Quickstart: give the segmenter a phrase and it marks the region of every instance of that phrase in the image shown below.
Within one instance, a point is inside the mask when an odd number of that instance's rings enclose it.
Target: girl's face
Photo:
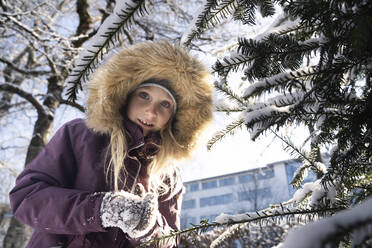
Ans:
[[[167,92],[160,88],[155,86],[144,86],[134,91],[129,100],[127,110],[127,116],[130,120],[138,125],[142,128],[145,137],[149,132],[153,132],[162,130],[170,119],[172,115],[174,106],[172,99]]]

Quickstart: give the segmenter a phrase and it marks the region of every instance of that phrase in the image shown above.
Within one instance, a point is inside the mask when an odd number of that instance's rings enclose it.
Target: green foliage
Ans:
[[[209,143],[210,147],[228,134],[232,134],[237,126],[241,126],[243,121],[253,140],[267,131],[275,133],[286,145],[289,152],[303,163],[291,181],[294,186],[299,187],[306,176],[308,170],[313,170],[321,181],[326,192],[311,205],[322,209],[337,204],[349,208],[371,196],[372,152],[371,145],[372,137],[372,1],[322,1],[318,0],[306,1],[282,1],[238,1],[231,14],[235,20],[247,25],[255,25],[256,11],[260,10],[261,16],[272,16],[275,11],[274,4],[278,4],[285,13],[275,21],[275,31],[270,30],[253,38],[237,37],[236,49],[227,56],[216,61],[213,67],[221,82],[217,88],[242,109],[242,115],[213,137]],[[282,128],[300,124],[308,128],[311,134],[306,141],[311,145],[308,151],[303,147],[298,147],[287,137],[283,137],[277,134]],[[232,73],[241,73],[246,85],[244,94],[238,95],[229,89],[229,78]],[[330,156],[329,161],[322,159],[321,152],[326,149]],[[327,191],[330,187],[336,193],[335,197],[329,200]],[[343,233],[346,244],[351,237]],[[218,9],[220,5],[214,4],[210,9]]]
[[[237,6],[236,1],[234,0],[224,0],[220,1],[214,0],[207,0],[204,6],[204,8],[201,12],[197,17],[194,28],[188,35],[187,39],[184,43],[185,46],[189,46],[194,38],[199,38],[202,33],[209,28],[213,27],[219,24],[225,18],[233,13]]]
[[[148,247],[162,247],[157,245],[175,238],[182,237],[182,239],[190,240],[194,241],[194,245],[196,244],[199,236],[204,234],[212,228],[228,226],[227,228],[224,236],[215,243],[221,243],[225,239],[230,239],[238,231],[242,223],[246,228],[250,225],[257,225],[261,226],[266,224],[273,223],[279,224],[284,220],[290,220],[297,223],[306,223],[310,221],[335,212],[341,210],[340,208],[328,208],[313,210],[315,209],[303,208],[287,208],[282,205],[278,205],[264,210],[243,214],[238,219],[234,216],[225,215],[225,220],[219,223],[217,222],[208,223],[208,221],[204,220],[198,225],[192,225],[192,227],[179,231],[175,231],[163,236],[152,240],[140,246],[141,248]],[[303,218],[304,214],[308,217]]]
[[[310,128],[311,151],[307,153],[306,158],[301,154],[302,159],[308,165],[303,168],[312,168],[323,181],[331,181],[337,178],[343,182],[348,192],[352,192],[358,180],[371,173],[371,156],[372,102],[371,81],[372,41],[371,2],[364,1],[278,1],[286,15],[282,22],[278,22],[275,33],[268,32],[258,39],[238,38],[236,54],[217,61],[213,67],[215,72],[229,85],[227,78],[233,72],[242,72],[247,82],[247,89],[240,99],[251,104],[246,104],[246,128],[252,132],[252,140],[271,128],[277,130],[285,126],[301,123]],[[239,6],[240,10],[234,15],[243,23],[254,24],[253,10],[259,5],[254,1]],[[325,174],[317,169],[316,162],[321,162],[319,157],[320,147],[333,146],[329,167]],[[285,20],[298,20],[295,27],[279,26]],[[262,102],[254,100],[272,93],[276,96]],[[313,61],[305,67],[306,59]],[[214,136],[213,142],[218,141],[219,136]],[[269,11],[262,15],[271,15],[274,13]],[[234,102],[239,101],[234,94]],[[224,137],[229,129],[223,131]],[[296,153],[300,149],[291,149]]]

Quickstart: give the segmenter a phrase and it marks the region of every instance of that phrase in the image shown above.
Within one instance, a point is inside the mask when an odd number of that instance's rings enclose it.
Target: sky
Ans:
[[[270,163],[278,161],[290,159],[289,154],[284,150],[283,145],[274,135],[269,133],[265,136],[260,137],[254,141],[250,140],[250,135],[244,125],[243,128],[236,131],[234,135],[228,135],[214,145],[209,152],[206,147],[206,141],[203,140],[201,145],[190,160],[184,161],[181,164],[182,177],[185,182],[232,173],[264,166]],[[214,132],[223,128],[227,125],[232,118],[221,113],[215,113],[213,119],[212,130],[208,132],[206,139],[211,138]]]
[[[214,133],[223,129],[235,119],[240,113],[225,115],[227,114],[214,112],[213,121],[211,127],[206,133],[200,146],[191,159],[181,163],[181,170],[183,179],[185,182],[232,173],[264,166],[270,163],[289,159],[293,158],[284,149],[285,145],[272,133],[264,133],[258,137],[255,141],[252,141],[249,133],[245,126],[235,131],[234,135],[228,135],[214,145],[209,152],[206,147],[208,140],[212,138]],[[241,80],[241,74],[238,72],[229,74],[229,87],[238,95],[242,95],[249,83]],[[297,128],[291,127],[291,133],[285,133],[290,134],[292,141],[296,144],[300,144],[304,140],[307,133],[303,128]],[[216,61],[216,54],[194,53],[209,69]],[[215,104],[223,102],[223,105],[232,104],[225,95],[215,90],[214,95]],[[213,73],[215,81],[220,79]]]

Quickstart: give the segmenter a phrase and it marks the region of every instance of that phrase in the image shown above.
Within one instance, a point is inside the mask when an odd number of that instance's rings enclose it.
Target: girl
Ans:
[[[10,193],[10,199],[15,218],[24,223],[33,227],[34,231],[27,247],[133,247],[170,231],[179,229],[179,220],[182,186],[178,170],[171,161],[175,159],[186,158],[195,147],[196,138],[212,117],[212,88],[207,79],[210,75],[201,63],[181,49],[166,42],[145,42],[121,51],[112,57],[92,75],[92,80],[88,83],[87,120],[76,119],[67,123],[60,128],[44,149],[26,168],[17,178],[16,185]],[[176,243],[168,243],[166,247],[176,247]]]

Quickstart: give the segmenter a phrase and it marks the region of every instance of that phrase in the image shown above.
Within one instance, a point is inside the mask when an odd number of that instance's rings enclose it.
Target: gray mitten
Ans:
[[[152,193],[147,193],[141,196],[122,191],[117,192],[107,192],[103,198],[100,210],[100,214],[103,227],[119,227],[132,238],[137,238],[142,236],[149,232],[154,227],[157,217],[159,214],[157,197]],[[141,184],[138,188],[142,195],[144,191]]]

